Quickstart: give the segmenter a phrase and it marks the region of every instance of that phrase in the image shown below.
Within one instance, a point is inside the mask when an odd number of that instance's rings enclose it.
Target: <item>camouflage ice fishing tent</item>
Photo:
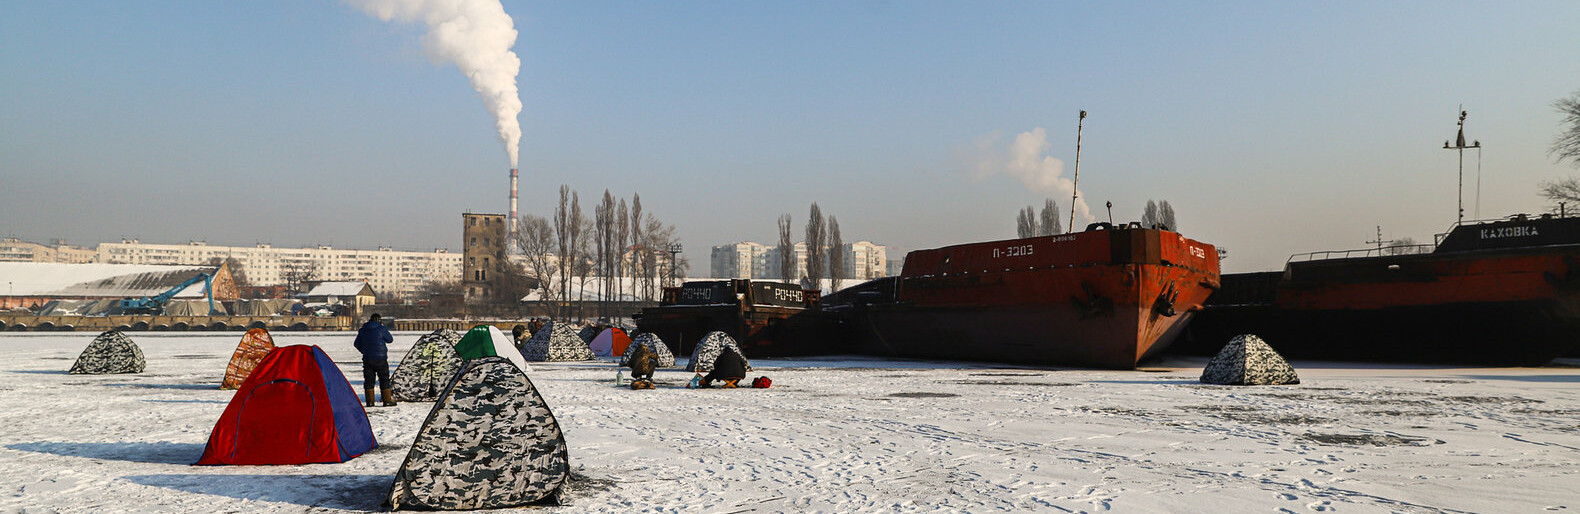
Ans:
[[[551,321],[536,333],[523,346],[522,351],[523,357],[529,361],[581,361],[594,360],[595,356],[587,343],[580,338],[574,330],[564,323]]]
[[[328,463],[345,462],[376,447],[369,421],[361,403],[342,372],[319,347],[308,345],[291,345],[275,349],[261,361],[237,391],[216,424],[202,456],[196,465],[250,465]]]
[[[1206,366],[1199,380],[1204,383],[1228,385],[1273,385],[1298,384],[1299,380],[1295,371],[1289,363],[1269,345],[1257,336],[1248,334],[1234,337]]]
[[[589,345],[593,353],[599,357],[612,357],[624,354],[631,343],[631,339],[623,329],[616,327],[611,327],[603,331],[594,338]]]
[[[252,328],[245,333],[227,366],[227,370],[222,382],[221,389],[238,389],[252,371],[275,347],[269,332],[262,328]]]
[[[435,401],[464,362],[454,347],[461,339],[461,335],[453,330],[440,329],[420,338],[407,353],[391,376],[395,396],[402,401]]]
[[[128,337],[118,331],[113,330],[100,333],[80,355],[68,372],[72,374],[105,374],[142,373],[146,366],[145,358],[137,345]]]
[[[629,360],[639,346],[645,346],[658,356],[658,367],[673,367],[676,363],[675,357],[664,342],[657,336],[651,333],[639,333],[632,341],[620,358],[620,366],[629,366]]]
[[[745,360],[745,356],[734,339],[724,332],[716,331],[709,333],[697,344],[689,360],[686,370],[691,372],[704,373],[712,371],[714,363],[725,348],[731,348]],[[747,370],[751,369],[747,360]]]
[[[478,325],[469,330],[455,346],[455,350],[462,359],[475,359],[492,356],[504,357],[516,365],[523,371],[532,371],[513,343],[511,338],[494,326],[490,325]]]
[[[459,510],[508,508],[539,502],[556,495],[567,480],[570,471],[566,442],[553,414],[526,374],[501,357],[487,357],[467,361],[431,410],[394,479],[386,505],[392,509]]]
[[[588,326],[581,329],[578,333],[578,337],[590,345],[593,341],[600,333],[599,328],[592,326]]]

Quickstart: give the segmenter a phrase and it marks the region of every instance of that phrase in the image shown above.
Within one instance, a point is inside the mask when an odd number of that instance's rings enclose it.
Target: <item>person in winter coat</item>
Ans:
[[[512,341],[517,350],[520,351],[524,348],[524,345],[530,338],[532,334],[528,333],[528,327],[517,323],[512,330]]]
[[[658,356],[650,349],[644,345],[637,345],[627,363],[632,370],[632,380],[646,380],[651,381],[654,371],[657,366]]]
[[[733,349],[726,346],[715,361],[713,369],[701,380],[702,387],[711,387],[711,382],[715,380],[721,380],[727,383],[732,380],[737,381],[745,378],[747,372],[745,358]]]
[[[359,330],[353,345],[361,352],[363,359],[363,370],[366,406],[374,407],[374,391],[375,383],[381,386],[383,406],[395,406],[396,402],[393,396],[388,361],[387,344],[393,341],[392,335],[382,324],[380,314],[374,313]]]

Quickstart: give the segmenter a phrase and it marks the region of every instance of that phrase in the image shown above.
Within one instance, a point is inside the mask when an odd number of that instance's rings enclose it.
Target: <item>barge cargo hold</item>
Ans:
[[[1392,249],[1305,254],[1290,259],[1283,271],[1224,275],[1222,290],[1209,299],[1207,307],[1190,328],[1190,342],[1180,350],[1205,354],[1237,334],[1256,333],[1288,358],[1445,363],[1484,365],[1541,365],[1580,346],[1580,218],[1532,217],[1521,215],[1504,220],[1458,224],[1427,254]]]
[[[901,275],[865,283],[825,298],[825,309],[837,314],[854,340],[855,352],[866,354],[1029,364],[1067,365],[1127,369],[1156,354],[1175,339],[1219,282],[1219,257],[1216,248],[1171,231],[1100,223],[1078,233],[968,244],[912,252],[907,255]]]

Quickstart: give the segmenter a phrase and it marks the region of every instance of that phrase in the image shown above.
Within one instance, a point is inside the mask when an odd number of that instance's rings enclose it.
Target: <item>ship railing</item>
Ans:
[[[1311,252],[1293,255],[1285,262],[1299,262],[1323,260],[1404,255],[1432,253],[1435,248],[1433,244],[1420,244],[1416,245],[1400,245],[1378,248]]]

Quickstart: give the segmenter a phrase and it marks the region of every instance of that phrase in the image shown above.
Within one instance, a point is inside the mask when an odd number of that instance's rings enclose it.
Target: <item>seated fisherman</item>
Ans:
[[[744,357],[734,349],[726,347],[722,351],[714,363],[713,369],[701,380],[701,387],[712,387],[711,382],[715,380],[721,380],[725,382],[724,387],[733,387],[737,381],[745,378],[747,370]]]

